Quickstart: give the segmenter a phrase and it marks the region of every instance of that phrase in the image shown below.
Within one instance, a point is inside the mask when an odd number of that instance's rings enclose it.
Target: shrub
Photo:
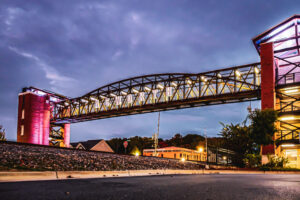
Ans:
[[[244,159],[245,160],[243,160],[247,168],[248,167],[252,168],[259,167],[261,164],[261,155],[255,154],[247,154]]]

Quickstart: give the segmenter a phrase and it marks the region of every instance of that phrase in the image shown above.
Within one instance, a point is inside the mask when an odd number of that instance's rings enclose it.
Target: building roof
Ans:
[[[260,50],[261,44],[271,42],[275,43],[274,44],[274,55],[281,58],[288,58],[292,57],[299,56],[300,52],[300,15],[295,15],[291,17],[276,25],[262,33],[252,39],[255,46],[259,54],[260,54]]]
[[[190,151],[196,151],[194,150],[180,147],[170,146],[171,147],[158,148],[157,151],[173,150]],[[144,149],[144,151],[154,151],[154,149]]]
[[[90,150],[92,148],[97,144],[103,140],[104,139],[99,139],[101,140],[91,140],[80,142],[84,147],[86,150]]]
[[[73,145],[71,146],[75,148],[79,145],[77,144],[81,144],[86,150],[90,150],[97,144],[103,140],[104,139],[100,139],[96,140],[91,140],[77,142],[71,143],[69,144]]]

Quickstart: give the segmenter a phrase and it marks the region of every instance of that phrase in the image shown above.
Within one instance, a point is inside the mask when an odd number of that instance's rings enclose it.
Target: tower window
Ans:
[[[21,118],[24,119],[25,117],[25,111],[26,110],[22,109],[22,113]]]
[[[23,136],[24,134],[24,125],[21,125],[21,134],[19,135]]]

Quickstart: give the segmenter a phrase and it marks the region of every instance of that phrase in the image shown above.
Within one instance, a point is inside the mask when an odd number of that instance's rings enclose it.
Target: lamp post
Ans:
[[[201,161],[202,154],[204,150],[203,147],[199,147],[198,150],[198,151],[200,154],[200,159],[199,159],[201,163],[202,159]]]
[[[205,140],[206,144],[206,164],[207,162],[206,168],[209,168],[208,155],[208,151],[207,138],[206,129],[204,129]]]

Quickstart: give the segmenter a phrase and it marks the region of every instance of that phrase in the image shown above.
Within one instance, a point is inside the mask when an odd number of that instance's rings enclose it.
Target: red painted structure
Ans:
[[[28,92],[19,94],[18,122],[17,139],[18,142],[30,143],[35,144],[49,145],[49,139],[48,141],[49,136],[50,116],[50,111],[49,96],[40,96],[36,94]]]
[[[66,123],[65,125],[64,123],[64,143],[65,147],[70,147],[70,123]]]
[[[49,99],[54,96],[50,93],[38,91],[33,92],[27,91],[19,94],[18,118],[17,137],[18,142],[35,144],[44,145],[49,145],[50,130],[51,130],[50,126],[51,112],[51,100]],[[63,125],[61,129],[64,134],[63,144],[59,146],[63,146],[70,147],[70,124],[68,123]]]
[[[262,79],[261,86],[261,108],[262,110],[267,109],[273,109],[275,110],[276,101],[275,84],[275,63],[274,58],[273,43],[265,43],[261,45],[261,51],[260,55],[261,59],[261,81]],[[263,155],[274,154],[275,146],[276,145],[268,145],[262,147],[262,153]]]

